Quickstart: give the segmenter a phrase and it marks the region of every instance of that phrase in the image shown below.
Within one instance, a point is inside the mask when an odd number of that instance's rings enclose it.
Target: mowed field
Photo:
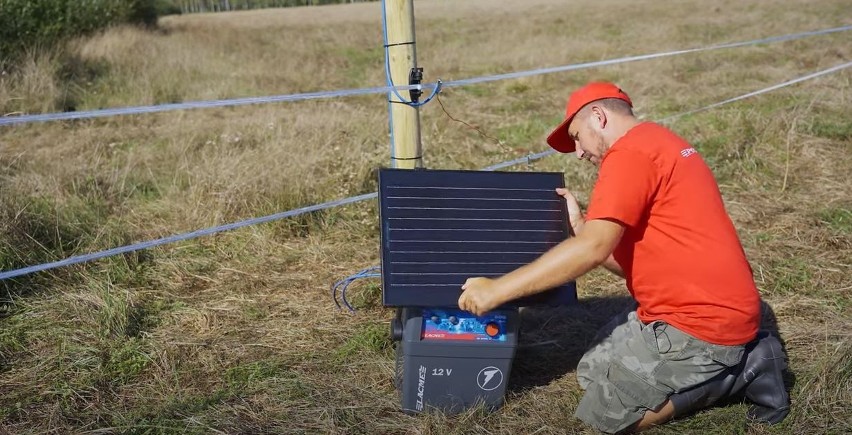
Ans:
[[[570,308],[524,310],[521,341],[503,408],[491,414],[477,409],[460,416],[402,414],[393,381],[394,361],[388,323],[394,311],[382,307],[378,280],[361,280],[349,289],[356,314],[338,310],[330,296],[330,284],[380,261],[376,201],[370,201],[2,282],[0,329],[0,433],[40,433],[594,433],[572,417],[582,393],[575,378],[575,365],[599,327],[629,302],[623,282],[600,270],[578,280],[580,304]],[[390,164],[385,96],[375,96],[0,127],[0,269],[7,270],[374,191],[377,168]],[[693,143],[713,169],[766,303],[765,326],[778,331],[789,354],[792,412],[783,424],[770,428],[746,423],[744,403],[715,408],[656,429],[655,433],[839,434],[852,432],[852,71],[846,70],[745,100],[673,120],[668,125]],[[62,50],[35,51],[18,67],[5,66],[0,79],[0,111],[5,114],[79,110],[384,85],[380,3],[165,17],[155,31],[121,27],[71,42]],[[457,79],[744,40],[852,24],[852,11],[847,0],[682,1],[644,0],[423,0],[415,2],[418,59],[429,81]],[[639,117],[653,120],[695,109],[852,60],[852,32],[448,89],[436,100],[421,109],[425,166],[430,168],[475,169],[547,149],[543,138],[560,121],[567,92],[591,79],[615,80],[633,99]],[[511,171],[564,171],[568,185],[584,203],[596,177],[594,168],[569,156],[553,156]]]

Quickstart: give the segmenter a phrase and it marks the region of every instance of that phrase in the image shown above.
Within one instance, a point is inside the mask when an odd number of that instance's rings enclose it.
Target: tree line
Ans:
[[[343,3],[352,3],[370,1],[376,0],[171,0],[171,10],[183,13],[210,12],[241,10],[278,7],[310,6]]]
[[[0,66],[13,64],[20,55],[28,50],[50,47],[69,38],[87,34],[117,24],[128,23],[149,26],[156,26],[158,16],[173,14],[228,11],[277,7],[307,6],[359,2],[372,0],[0,0]]]

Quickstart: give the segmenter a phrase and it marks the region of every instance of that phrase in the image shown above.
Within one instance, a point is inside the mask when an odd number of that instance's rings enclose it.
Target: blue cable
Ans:
[[[332,297],[339,310],[343,308],[337,298],[338,291],[340,292],[342,303],[349,311],[353,313],[356,311],[347,300],[346,295],[346,291],[350,284],[359,279],[381,277],[381,273],[376,273],[377,270],[381,270],[379,266],[374,266],[362,270],[339,281],[332,285],[331,289]]]
[[[387,25],[386,8],[386,0],[381,0],[382,15],[382,25],[385,61],[384,59],[385,79],[386,84],[390,91],[388,94],[388,127],[391,150],[392,167],[396,167],[395,162],[396,157],[393,153],[395,146],[395,135],[393,125],[393,102],[390,94],[393,93],[398,99],[400,103],[416,108],[424,105],[428,103],[441,91],[442,86],[442,82],[439,78],[434,86],[431,95],[422,102],[416,102],[408,100],[402,97],[393,82],[390,66],[389,51],[389,41]],[[422,90],[423,85],[417,85],[412,89]]]
[[[400,95],[397,89],[394,85],[390,68],[389,53],[389,40],[387,24],[387,19],[386,0],[381,0],[383,37],[385,56],[385,67],[386,85],[390,88],[392,93],[398,98],[401,103],[414,107],[420,107],[430,102],[441,89],[441,80],[437,81],[436,85],[433,89],[431,95],[422,102],[416,102],[409,100],[407,100]],[[419,86],[413,89],[423,89]]]

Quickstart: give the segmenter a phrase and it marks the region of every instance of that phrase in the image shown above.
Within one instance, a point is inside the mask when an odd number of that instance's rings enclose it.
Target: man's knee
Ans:
[[[589,383],[586,392],[577,408],[575,416],[589,425],[605,433],[617,433],[629,428],[642,419],[647,410],[657,408],[664,403],[670,392],[658,389],[644,382],[617,363],[608,366],[604,379]]]

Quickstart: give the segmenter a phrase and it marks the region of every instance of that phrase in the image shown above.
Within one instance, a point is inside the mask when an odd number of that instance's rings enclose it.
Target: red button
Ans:
[[[485,332],[488,336],[493,337],[494,337],[498,336],[500,332],[499,327],[497,324],[492,322],[485,325]]]

